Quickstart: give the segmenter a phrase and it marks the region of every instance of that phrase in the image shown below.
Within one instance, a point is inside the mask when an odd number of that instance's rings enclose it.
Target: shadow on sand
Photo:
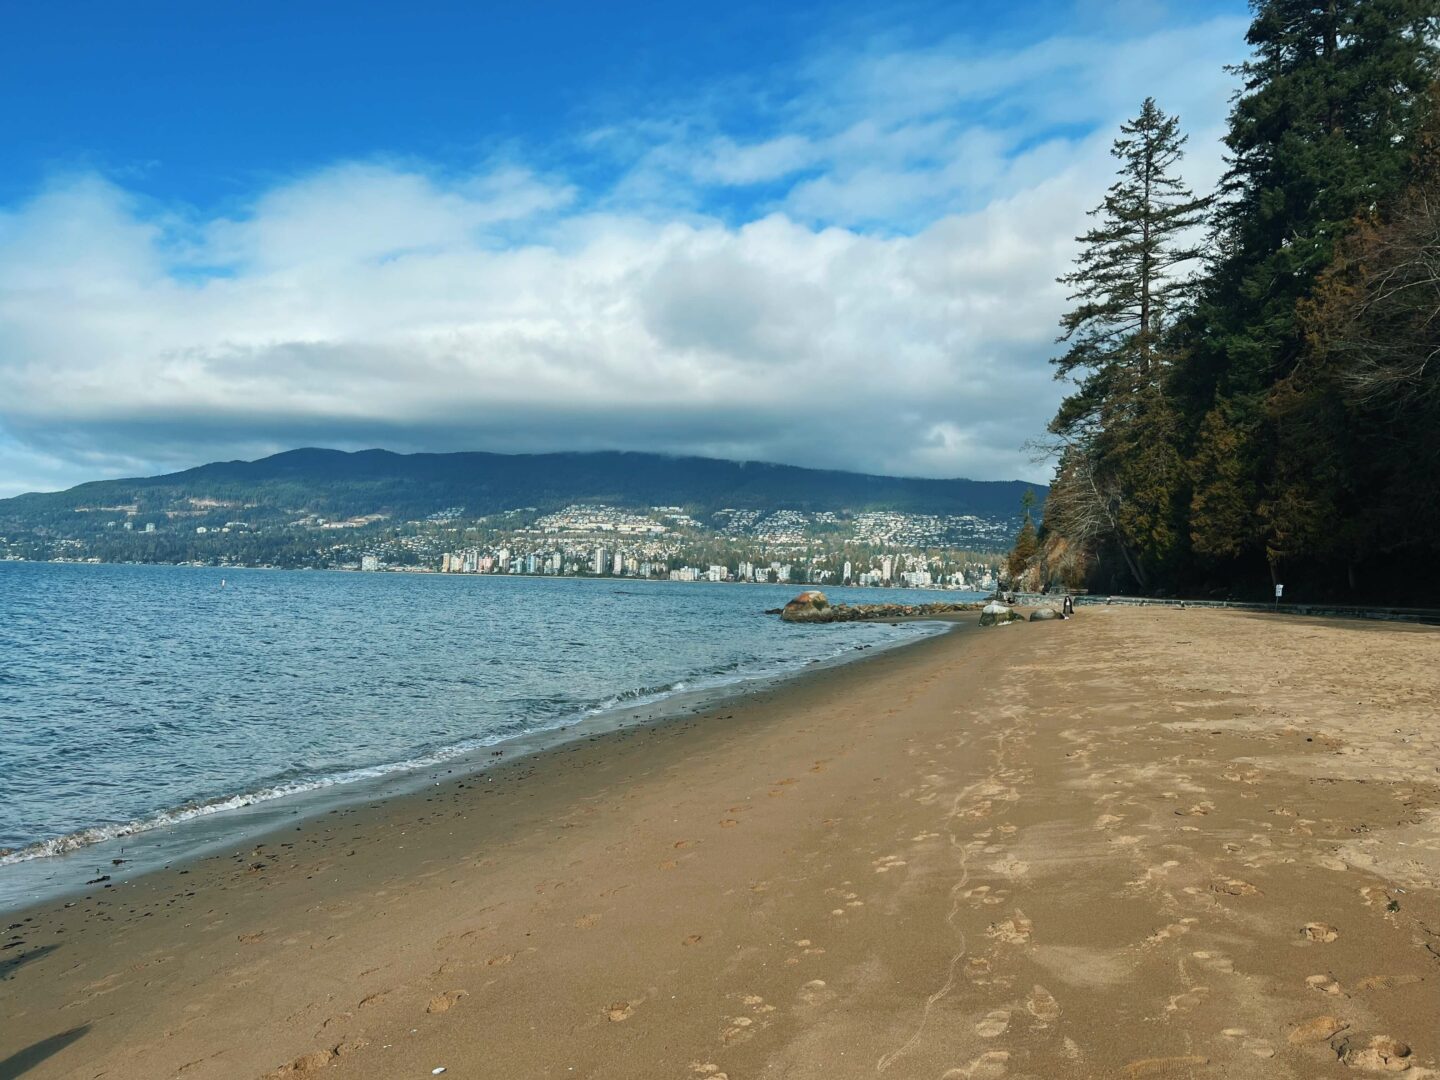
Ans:
[[[14,1080],[85,1035],[91,1026],[87,1024],[39,1041],[0,1061],[0,1080]]]
[[[59,948],[59,944],[46,944],[4,960],[0,960],[0,981],[5,981],[13,978],[15,971],[25,964],[43,957]]]

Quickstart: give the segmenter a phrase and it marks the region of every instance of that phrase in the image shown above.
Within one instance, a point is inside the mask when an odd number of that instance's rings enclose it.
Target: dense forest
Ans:
[[[1040,527],[1012,560],[1018,584],[1168,595],[1266,595],[1283,582],[1287,599],[1440,600],[1440,220],[1439,0],[1256,0],[1225,140],[1227,169],[1217,191],[1193,194],[1179,178],[1185,139],[1179,120],[1148,99],[1114,142],[1117,178],[1096,210],[1066,283],[1072,306],[1062,320],[1056,372],[1070,387],[1040,450],[1054,456],[1057,468]]]

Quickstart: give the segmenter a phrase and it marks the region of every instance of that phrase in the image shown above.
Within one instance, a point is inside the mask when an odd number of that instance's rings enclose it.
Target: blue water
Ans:
[[[781,675],[815,662],[857,655],[856,647],[890,645],[936,629],[932,626],[861,624],[797,628],[760,613],[794,596],[796,587],[602,580],[225,570],[178,567],[0,563],[0,850],[0,878],[11,865],[268,801],[440,762],[498,742],[673,695]],[[920,602],[961,596],[911,591],[837,589],[831,599]]]

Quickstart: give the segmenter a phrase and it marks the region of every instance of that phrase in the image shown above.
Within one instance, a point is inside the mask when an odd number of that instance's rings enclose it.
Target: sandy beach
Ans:
[[[757,1078],[1351,1077],[1392,1071],[1434,1076],[1440,1052],[1440,630],[1203,610],[1086,608],[1073,621],[956,632],[802,678],[691,718],[589,738],[410,796],[327,815],[233,852],[8,917],[0,963],[0,1077],[225,1080],[279,1077],[616,1078],[743,1080]]]

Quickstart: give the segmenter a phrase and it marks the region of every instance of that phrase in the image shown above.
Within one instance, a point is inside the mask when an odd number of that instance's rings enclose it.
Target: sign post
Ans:
[[[1274,588],[1275,604],[1275,609],[1278,613],[1278,604],[1283,594],[1284,584],[1277,583]]]

